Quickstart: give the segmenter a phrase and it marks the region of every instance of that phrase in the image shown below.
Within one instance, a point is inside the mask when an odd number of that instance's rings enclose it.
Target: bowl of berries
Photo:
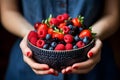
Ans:
[[[79,16],[75,18],[71,18],[68,13],[63,13],[65,14],[61,14],[53,18],[51,14],[46,20],[43,20],[40,22],[35,23],[34,27],[35,29],[36,30],[32,31],[28,34],[27,41],[27,46],[32,50],[33,54],[33,59],[37,61],[39,63],[44,64],[48,64],[49,66],[50,67],[58,71],[61,71],[62,69],[72,65],[75,63],[81,62],[86,60],[88,59],[87,54],[90,49],[94,46],[95,38],[95,33],[92,33],[91,28],[91,27],[88,28],[84,26],[84,18],[83,16]]]

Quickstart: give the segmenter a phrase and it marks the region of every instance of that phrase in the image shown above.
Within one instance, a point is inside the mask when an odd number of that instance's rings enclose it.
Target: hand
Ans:
[[[36,62],[32,59],[32,52],[27,46],[27,34],[23,39],[20,44],[20,47],[23,53],[23,58],[25,62],[29,65],[36,74],[40,75],[51,74],[57,76],[58,74],[58,72],[51,68],[48,68],[50,67],[46,64],[40,64]]]
[[[101,51],[102,43],[100,39],[96,39],[95,46],[89,51],[87,56],[88,56],[89,59],[87,61],[73,64],[73,65],[66,68],[62,70],[63,75],[64,74],[69,73],[82,74],[89,73],[87,72],[91,71],[100,60],[101,56]]]

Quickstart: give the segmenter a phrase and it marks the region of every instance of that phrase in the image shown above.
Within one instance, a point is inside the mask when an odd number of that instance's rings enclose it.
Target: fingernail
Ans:
[[[69,70],[65,73],[71,73],[72,71],[73,70]]]
[[[43,70],[48,70],[50,68],[43,68]]]
[[[29,57],[31,56],[31,53],[29,52],[28,51],[26,55]]]
[[[91,51],[89,54],[90,59],[93,55],[93,53]]]
[[[78,69],[80,68],[76,66],[74,67],[72,68],[74,69]]]
[[[49,71],[48,74],[53,74],[53,72]]]

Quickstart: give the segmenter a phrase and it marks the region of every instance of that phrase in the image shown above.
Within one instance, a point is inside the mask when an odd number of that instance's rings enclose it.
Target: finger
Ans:
[[[86,69],[74,69],[73,68],[72,73],[79,74],[85,74],[91,71],[95,66],[96,65],[92,65],[92,66]]]
[[[64,69],[63,68],[61,72],[64,74],[66,73],[66,70]]]
[[[32,55],[32,51],[27,47],[26,37],[21,41],[20,46],[21,49],[23,54],[29,57],[33,56]]]
[[[27,57],[23,55],[24,61],[32,68],[38,70],[48,70],[49,68],[50,67],[46,64],[40,64],[36,62],[31,58]]]
[[[72,71],[72,66],[69,66],[65,69],[65,73],[71,73]]]
[[[51,75],[55,74],[55,71],[54,70],[50,68],[51,69],[47,70],[42,71],[44,70],[39,70],[33,69],[34,72],[38,75],[42,75],[49,74],[53,74]]]
[[[93,59],[90,59],[84,62],[76,63],[72,65],[72,68],[75,69],[85,69],[90,67],[94,64]]]
[[[95,46],[89,51],[87,55],[89,59],[90,58],[93,56],[94,56],[101,50],[102,44],[101,40],[97,39],[96,38]]]

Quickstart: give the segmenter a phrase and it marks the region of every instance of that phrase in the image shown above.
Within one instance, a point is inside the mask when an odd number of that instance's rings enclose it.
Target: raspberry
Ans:
[[[39,26],[39,25],[42,23],[38,22],[34,24],[34,28],[37,30]]]
[[[62,28],[64,33],[67,34],[70,30],[71,29],[67,26],[63,26],[63,28]]]
[[[73,49],[73,45],[69,43],[68,42],[65,46],[66,51],[67,50],[69,50]]]
[[[38,33],[38,37],[41,38],[45,38],[47,34],[47,30],[39,30]]]
[[[55,48],[55,50],[65,50],[65,46],[62,44],[58,44]]]
[[[72,43],[73,41],[73,36],[69,34],[66,34],[64,37],[64,41],[67,43]]]
[[[55,18],[51,18],[50,21],[50,25],[58,25],[59,23],[59,21]]]
[[[65,19],[63,15],[59,15],[58,14],[57,19],[60,23],[64,22]]]
[[[76,44],[78,47],[79,48],[86,46],[85,45],[82,41],[78,41]]]
[[[29,41],[34,45],[36,45],[37,39],[36,37],[31,37]]]
[[[28,33],[28,40],[32,39],[30,38],[33,37],[38,38],[38,36],[37,32],[33,31],[30,31],[29,35]]]
[[[43,47],[45,43],[45,41],[43,40],[39,40],[41,39],[37,40],[36,45],[37,47],[42,48],[43,48]]]
[[[65,20],[67,20],[69,17],[70,16],[66,13],[65,13],[63,14],[62,14]]]

